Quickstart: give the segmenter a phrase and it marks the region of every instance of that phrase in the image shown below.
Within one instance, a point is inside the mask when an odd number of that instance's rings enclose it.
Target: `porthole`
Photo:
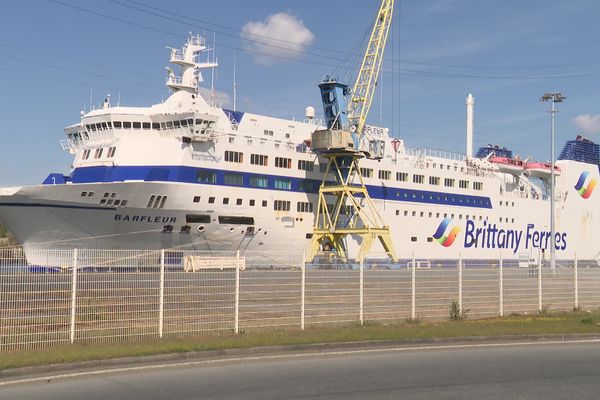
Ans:
[[[200,225],[200,227],[199,225],[197,229],[198,231],[199,232],[203,232],[205,231],[205,227],[204,225]]]
[[[229,232],[233,233],[234,232],[234,228],[232,226],[230,229],[229,227]]]

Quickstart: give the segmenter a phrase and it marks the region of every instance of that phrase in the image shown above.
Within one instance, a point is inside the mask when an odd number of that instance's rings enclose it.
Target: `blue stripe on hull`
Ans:
[[[201,184],[234,187],[240,187],[308,193],[317,193],[321,182],[320,180],[222,170],[181,166],[95,166],[78,168],[73,171],[71,178],[73,183],[107,183],[131,180],[154,182],[201,183]],[[490,197],[410,189],[381,186],[367,185],[367,189],[372,198],[380,200],[400,201],[466,207],[492,209]],[[225,174],[233,174],[242,175],[243,185],[236,186],[225,182]],[[214,182],[198,182],[198,172],[211,172],[216,174]],[[254,187],[249,184],[252,177],[258,177],[267,178],[268,183],[266,187]],[[290,179],[291,189],[282,189],[276,186],[276,178]],[[305,189],[308,184],[309,190]]]

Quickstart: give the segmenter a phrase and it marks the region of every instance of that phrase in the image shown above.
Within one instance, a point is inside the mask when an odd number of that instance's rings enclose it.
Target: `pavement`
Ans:
[[[334,344],[268,347],[136,357],[0,371],[0,399],[145,399],[262,399],[378,399],[411,397],[419,399],[450,398],[513,398],[517,399],[596,398],[600,390],[597,365],[600,354],[600,335],[524,335],[518,336],[436,339],[401,341],[338,343]]]

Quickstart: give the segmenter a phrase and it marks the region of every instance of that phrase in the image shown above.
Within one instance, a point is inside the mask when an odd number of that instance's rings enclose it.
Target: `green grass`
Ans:
[[[267,346],[382,340],[405,340],[425,338],[467,337],[482,336],[538,334],[553,334],[600,333],[600,311],[588,312],[577,311],[566,313],[546,313],[539,315],[513,315],[509,317],[478,320],[465,320],[431,323],[425,323],[418,320],[386,325],[378,323],[369,322],[362,326],[355,324],[344,326],[312,327],[302,331],[297,329],[250,332],[237,335],[229,334],[172,339],[152,339],[135,342],[127,342],[112,344],[86,344],[64,345],[42,350],[0,353],[0,369],[104,359],[131,356],[139,356],[196,351]]]

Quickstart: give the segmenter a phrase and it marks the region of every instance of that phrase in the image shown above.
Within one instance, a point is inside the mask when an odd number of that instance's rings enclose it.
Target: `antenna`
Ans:
[[[118,94],[117,103],[117,107],[120,106],[120,100],[121,96],[119,91]]]
[[[92,110],[93,104],[93,89],[90,85],[90,111]]]
[[[214,107],[215,105],[215,97],[214,80],[215,70],[214,66],[211,70],[211,106]],[[216,43],[216,34],[217,33],[213,32],[213,46],[212,55],[213,61],[212,59],[213,64],[215,63]]]
[[[236,71],[236,53],[234,53],[234,58],[233,77],[233,110],[235,113],[237,106],[237,90]]]

